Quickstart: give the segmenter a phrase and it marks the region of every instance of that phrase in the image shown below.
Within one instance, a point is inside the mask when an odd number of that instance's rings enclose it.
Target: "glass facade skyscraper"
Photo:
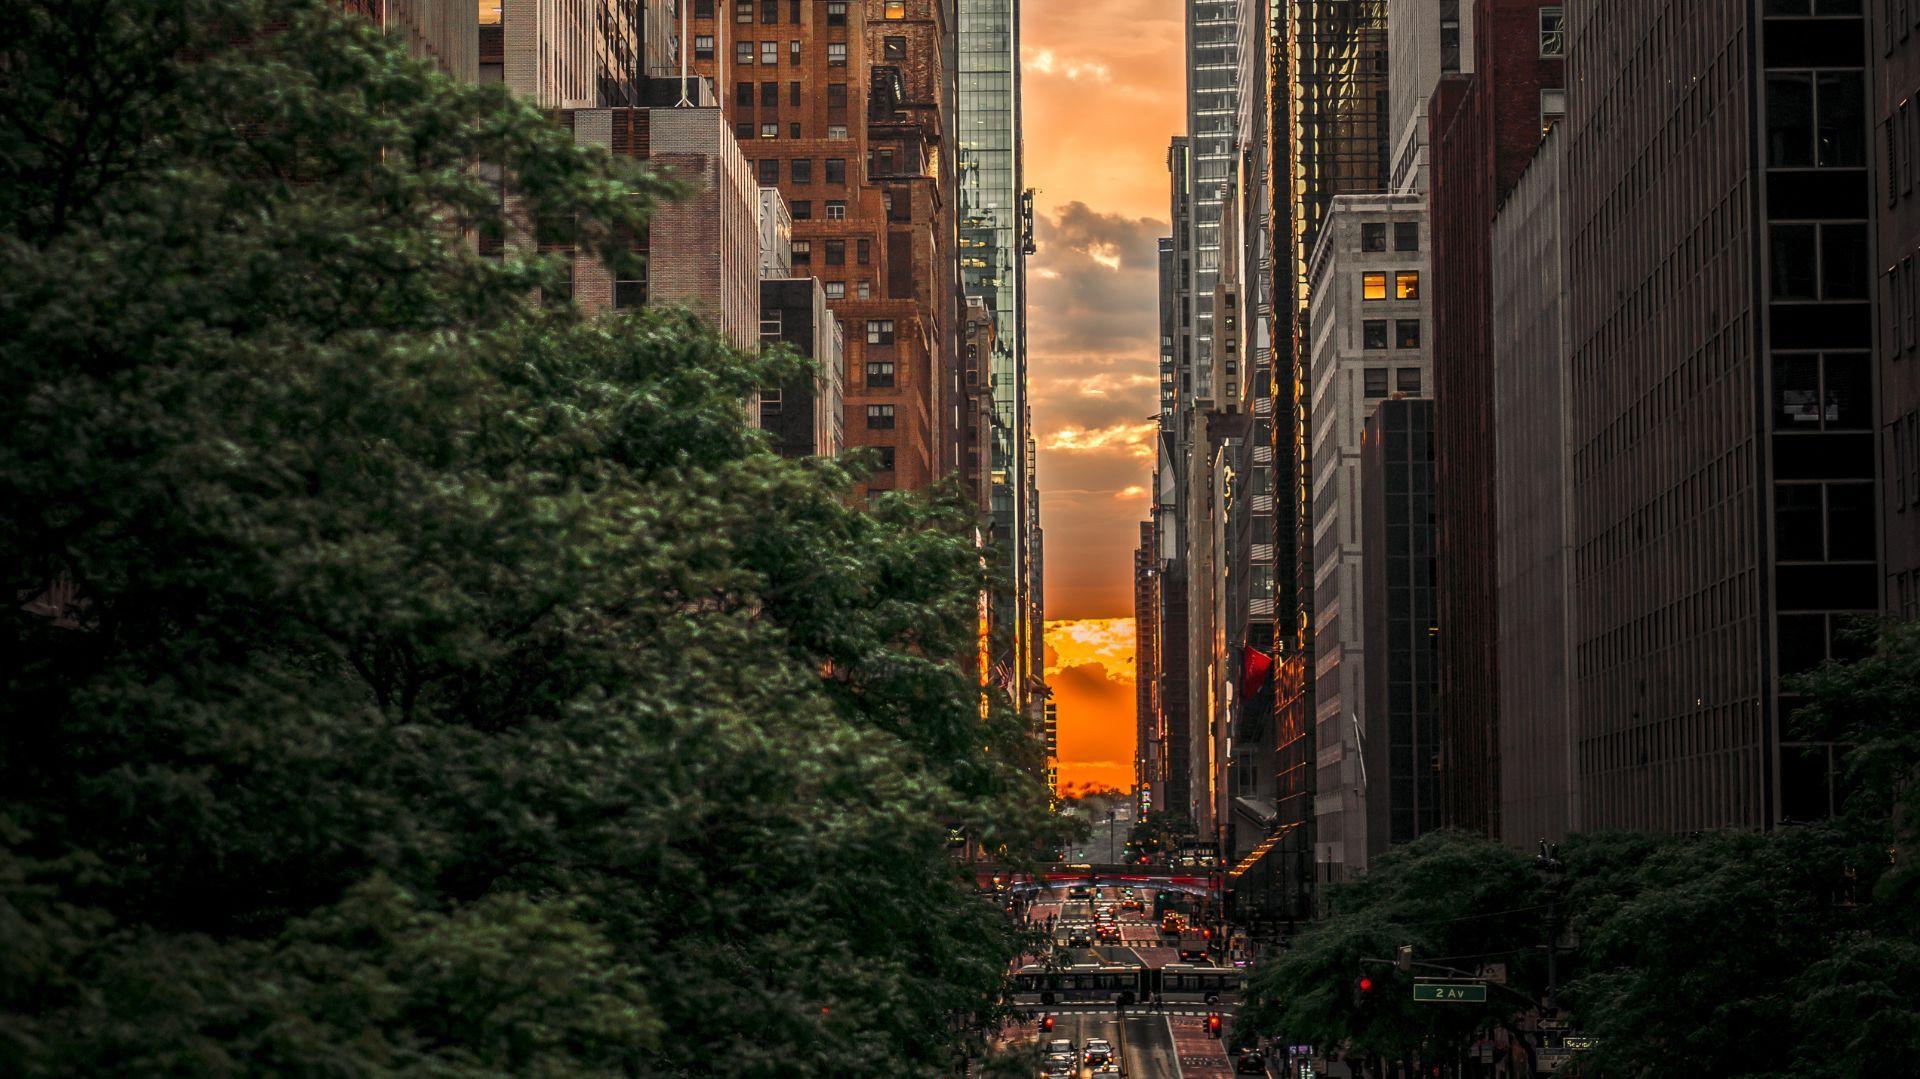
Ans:
[[[1028,449],[1026,377],[1025,257],[1031,245],[1031,204],[1024,191],[1021,145],[1018,0],[958,0],[958,160],[960,272],[965,295],[984,299],[993,312],[996,334],[990,365],[992,411],[991,512],[993,540],[1017,564],[1007,567],[1015,589],[995,610],[994,624],[1012,655],[1000,654],[1016,702],[1026,700],[1031,653],[1030,634],[1038,588],[1037,522],[1031,509],[1032,461]]]
[[[1219,279],[1222,255],[1223,192],[1234,176],[1236,163],[1235,124],[1237,109],[1239,0],[1190,0],[1187,10],[1189,179],[1193,206],[1188,244],[1192,253],[1190,294],[1193,307],[1193,367],[1196,380],[1195,395],[1206,399],[1227,389],[1211,386],[1214,324],[1214,293]]]

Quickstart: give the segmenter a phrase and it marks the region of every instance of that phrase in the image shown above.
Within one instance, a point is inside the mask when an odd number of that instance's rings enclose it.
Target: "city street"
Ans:
[[[1207,1035],[1206,1018],[1211,1012],[1231,1017],[1232,1002],[1209,1005],[1197,1000],[1169,1002],[1158,1008],[1139,1003],[1122,1009],[1109,1002],[1063,1001],[1036,1010],[1034,1020],[1007,1031],[1011,1043],[1029,1045],[1064,1040],[1072,1042],[1077,1066],[1074,1077],[1124,1076],[1128,1079],[1206,1079],[1233,1074],[1225,1042]],[[1070,899],[1062,892],[1033,904],[1030,911],[1037,925],[1050,919],[1061,965],[1160,969],[1178,961],[1178,950],[1163,939],[1152,913],[1151,893],[1140,889],[1143,911],[1119,911],[1122,895],[1117,888],[1096,888],[1093,898]],[[1085,1063],[1085,1050],[1089,1039],[1105,1039],[1117,1052],[1118,1070],[1096,1070]],[[1095,936],[1096,908],[1113,907],[1119,942],[1100,943]],[[1052,1032],[1039,1031],[1040,1016],[1054,1016]],[[1084,937],[1095,940],[1091,945],[1070,943]]]

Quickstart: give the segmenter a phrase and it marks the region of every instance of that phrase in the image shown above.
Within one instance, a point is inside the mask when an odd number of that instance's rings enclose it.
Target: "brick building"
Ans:
[[[844,390],[840,380],[843,367],[843,334],[826,301],[824,290],[814,278],[770,277],[760,280],[760,332],[763,345],[783,344],[814,365],[813,373],[790,380],[780,388],[763,391],[759,408],[760,426],[769,433],[778,452],[787,457],[833,456],[845,446]]]
[[[952,267],[951,158],[941,147],[952,76],[943,51],[951,30],[938,0],[771,0],[728,4],[695,0],[689,13],[690,70],[711,80],[759,184],[780,189],[792,212],[794,273],[817,277],[845,333],[847,444],[878,451],[868,490],[923,489],[954,467],[939,457],[946,394],[936,374],[956,356],[959,328]],[[868,426],[869,405],[890,406],[892,426]]]
[[[1490,262],[1492,231],[1496,210],[1530,163],[1548,121],[1565,110],[1565,17],[1561,5],[1532,0],[1476,0],[1473,13],[1474,73],[1441,76],[1429,108],[1430,205],[1433,235],[1434,356],[1440,533],[1439,636],[1445,773],[1444,799],[1448,824],[1499,835],[1497,608]]]

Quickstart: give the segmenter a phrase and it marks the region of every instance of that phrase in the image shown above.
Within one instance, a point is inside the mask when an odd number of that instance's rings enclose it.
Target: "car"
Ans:
[[[1112,1050],[1112,1046],[1110,1042],[1103,1038],[1090,1038],[1087,1042],[1087,1047],[1088,1051],[1100,1050],[1111,1055]]]
[[[1097,1048],[1090,1045],[1085,1051],[1084,1056],[1085,1063],[1090,1067],[1097,1067],[1109,1064],[1112,1060],[1112,1048]]]
[[[1054,1039],[1046,1044],[1044,1051],[1047,1055],[1063,1054],[1071,1058],[1075,1051],[1075,1043],[1069,1039]]]
[[[1092,939],[1087,931],[1082,929],[1077,929],[1069,932],[1066,946],[1084,948],[1092,946]]]
[[[1243,1051],[1238,1055],[1235,1065],[1235,1074],[1242,1075],[1259,1075],[1263,1076],[1268,1075],[1265,1058],[1258,1051]]]

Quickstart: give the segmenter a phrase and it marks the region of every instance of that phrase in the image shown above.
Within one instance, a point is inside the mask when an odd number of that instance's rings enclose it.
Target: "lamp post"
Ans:
[[[1551,1011],[1557,1009],[1557,951],[1560,929],[1559,893],[1565,866],[1557,857],[1557,844],[1551,844],[1542,838],[1539,843],[1539,851],[1535,859],[1535,867],[1545,878],[1548,894],[1547,941],[1546,945],[1548,986],[1544,1003],[1545,1009]]]

